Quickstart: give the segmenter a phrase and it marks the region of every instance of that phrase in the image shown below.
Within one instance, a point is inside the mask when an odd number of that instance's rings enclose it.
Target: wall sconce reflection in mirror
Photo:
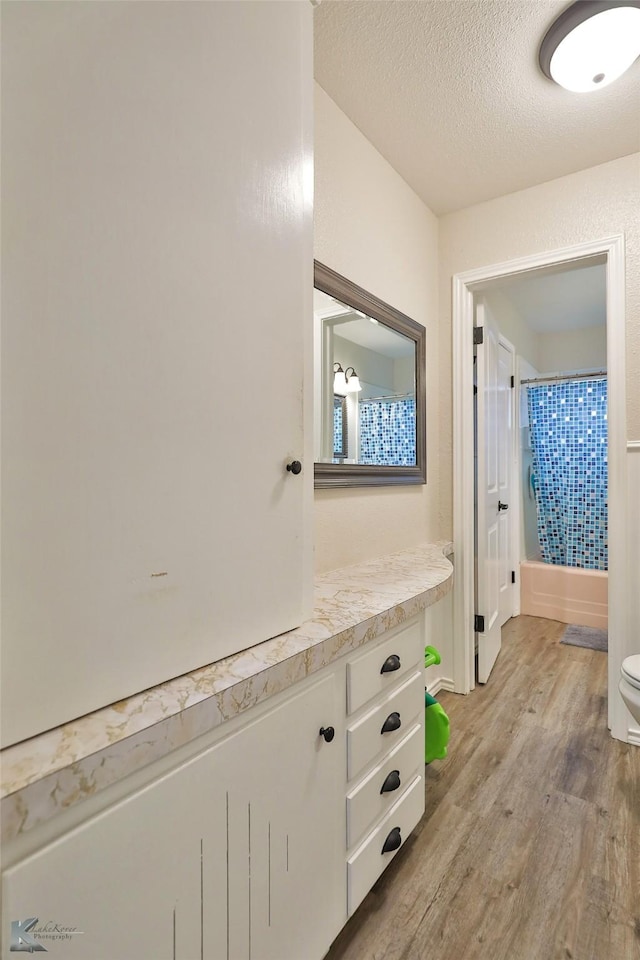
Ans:
[[[334,394],[344,395],[348,393],[359,392],[362,388],[360,384],[359,378],[355,370],[352,366],[345,371],[340,363],[336,361],[333,365],[334,371]]]
[[[314,315],[315,345],[314,408],[315,486],[322,487],[426,483],[425,370],[425,328],[317,261],[315,265]]]
[[[334,383],[333,385],[334,393],[340,395],[346,395],[347,389],[347,385],[346,376],[343,368],[340,363],[336,361],[333,365],[334,371]]]

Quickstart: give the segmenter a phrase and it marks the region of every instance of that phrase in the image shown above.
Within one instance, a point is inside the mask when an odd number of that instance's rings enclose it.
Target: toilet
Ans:
[[[621,668],[621,677],[619,687],[622,698],[625,704],[637,723],[640,725],[640,653],[626,658],[623,662]]]

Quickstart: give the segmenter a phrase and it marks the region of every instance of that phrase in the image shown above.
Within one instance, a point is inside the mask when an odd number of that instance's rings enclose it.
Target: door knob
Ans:
[[[498,503],[498,511],[504,511],[508,510],[508,504],[502,503],[500,500]]]
[[[380,671],[381,674],[389,672],[393,672],[398,670],[401,666],[401,662],[399,656],[394,654],[389,656],[384,662]]]
[[[394,731],[401,727],[401,718],[399,712],[392,712],[386,719],[383,724],[381,730],[381,734]]]
[[[302,465],[300,461],[295,460],[290,463],[286,465],[287,471],[293,473],[291,474],[297,475],[301,473],[302,469]]]
[[[325,742],[330,743],[334,739],[335,733],[335,729],[331,726],[325,727],[320,727],[319,735],[324,738]]]

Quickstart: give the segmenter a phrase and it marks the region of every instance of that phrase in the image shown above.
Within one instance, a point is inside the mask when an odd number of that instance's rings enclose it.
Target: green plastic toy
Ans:
[[[450,733],[450,723],[447,715],[442,707],[435,698],[425,691],[425,763],[429,764],[433,759],[442,759],[447,756],[447,749]],[[425,668],[441,662],[440,653],[432,646],[426,646],[425,651]]]

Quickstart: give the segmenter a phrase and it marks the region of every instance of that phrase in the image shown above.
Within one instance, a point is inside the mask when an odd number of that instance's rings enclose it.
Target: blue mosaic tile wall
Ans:
[[[416,415],[415,400],[410,398],[399,400],[361,401],[359,405],[360,447],[360,462],[365,464],[413,466],[416,462]]]
[[[552,564],[602,570],[608,569],[607,498],[608,490],[607,421],[607,380],[586,379],[528,387],[528,404],[537,513],[537,526],[543,560]]]
[[[341,404],[336,405],[334,402],[333,435],[333,456],[345,456],[342,450],[343,438],[343,425],[342,408]]]

